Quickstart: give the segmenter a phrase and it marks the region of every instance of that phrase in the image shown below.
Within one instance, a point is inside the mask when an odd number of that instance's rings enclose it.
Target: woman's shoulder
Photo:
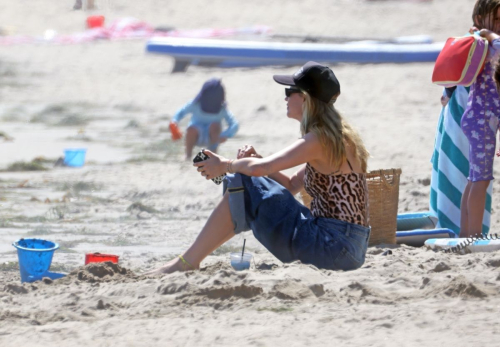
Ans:
[[[311,143],[312,144],[321,144],[320,140],[317,134],[311,131],[303,135],[302,139],[303,139],[307,142]]]
[[[305,144],[308,149],[308,151],[314,151],[314,153],[322,153],[324,148],[322,143],[321,143],[320,139],[316,134],[312,132],[309,132],[304,135],[303,135],[301,139],[305,142]]]

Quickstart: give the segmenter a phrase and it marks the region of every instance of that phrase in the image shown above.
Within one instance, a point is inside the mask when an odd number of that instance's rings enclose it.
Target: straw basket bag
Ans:
[[[399,194],[399,188],[401,169],[389,169],[385,170],[380,170],[370,171],[366,176],[369,198],[369,212],[370,218],[371,234],[369,242],[369,246],[380,244],[396,244],[397,217]]]
[[[371,230],[371,234],[369,242],[369,246],[380,244],[396,244],[397,217],[399,194],[399,188],[401,169],[388,169],[386,170],[379,170],[371,171],[366,174],[366,178],[369,198],[369,213]],[[300,193],[303,203],[306,207],[310,208],[311,197],[303,189]]]

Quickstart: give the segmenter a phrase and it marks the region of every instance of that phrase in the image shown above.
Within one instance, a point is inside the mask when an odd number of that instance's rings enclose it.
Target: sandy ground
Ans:
[[[272,74],[294,72],[297,67],[274,67],[230,69],[190,67],[186,73],[170,74],[174,62],[169,57],[146,55],[144,39],[67,45],[39,44],[0,46],[0,131],[11,138],[0,143],[0,168],[39,157],[47,158],[49,171],[0,173],[0,346],[86,345],[105,346],[292,346],[341,344],[346,346],[439,345],[496,346],[500,253],[458,255],[440,253],[406,246],[392,247],[392,254],[384,255],[387,247],[370,247],[364,267],[351,273],[323,271],[299,263],[282,265],[249,234],[235,237],[205,260],[202,271],[155,278],[143,278],[139,274],[172,258],[192,242],[221,195],[220,188],[198,176],[190,164],[182,161],[183,144],[170,142],[166,125],[178,107],[194,96],[206,78],[221,77],[226,87],[229,107],[241,124],[241,132],[220,148],[220,153],[231,158],[241,144],[251,143],[265,156],[299,138],[298,124],[286,118],[283,88],[272,81]],[[438,0],[422,3],[415,2],[346,0],[232,1],[129,1],[97,0],[95,11],[72,11],[71,1],[0,1],[0,27],[11,34],[43,36],[48,28],[62,35],[82,31],[88,14],[103,14],[107,21],[132,16],[156,26],[170,26],[180,29],[242,27],[258,24],[271,26],[277,34],[381,38],[428,33],[437,41],[464,34],[469,28],[472,0]],[[333,68],[343,87],[337,106],[361,133],[372,156],[369,169],[402,167],[399,212],[412,212],[428,210],[430,162],[442,90],[430,83],[433,64],[404,64],[359,65],[339,64]],[[52,270],[70,274],[61,280],[20,284],[17,256],[11,242],[22,237],[37,237],[56,241],[62,246],[54,255]],[[53,168],[51,164],[69,147],[87,147],[87,164],[79,169]],[[244,237],[255,259],[250,271],[234,272],[229,265],[229,252],[241,249]],[[120,266],[94,265],[83,267],[85,252],[120,254]],[[497,213],[492,215],[492,231],[499,225]],[[500,202],[494,199],[494,213]]]

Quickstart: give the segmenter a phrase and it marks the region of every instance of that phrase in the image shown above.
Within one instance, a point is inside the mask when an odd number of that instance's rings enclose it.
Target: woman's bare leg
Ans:
[[[234,231],[234,225],[232,221],[229,205],[229,195],[226,193],[221,201],[216,207],[212,213],[198,236],[192,245],[182,255],[185,260],[195,268],[198,269],[202,260],[221,245],[230,239],[235,236]],[[177,257],[160,268],[146,273],[146,275],[153,274],[170,273],[180,271],[193,270],[184,265],[180,258]]]
[[[467,204],[468,220],[468,227],[466,231],[462,235],[462,230],[459,237],[470,237],[476,234],[482,234],[482,225],[483,219],[486,200],[487,190],[490,181],[478,181],[470,183],[470,188],[468,196]]]

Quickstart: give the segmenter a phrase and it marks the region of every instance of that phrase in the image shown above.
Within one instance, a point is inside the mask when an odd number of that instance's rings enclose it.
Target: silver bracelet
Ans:
[[[234,160],[229,160],[227,163],[227,167],[226,171],[229,173],[234,173],[232,169],[232,164]]]

